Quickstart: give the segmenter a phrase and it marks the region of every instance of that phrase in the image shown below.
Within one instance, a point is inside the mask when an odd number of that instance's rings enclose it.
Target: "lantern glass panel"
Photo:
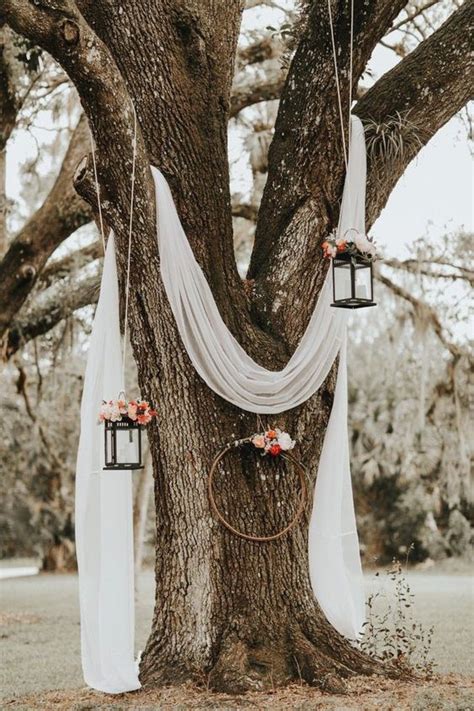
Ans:
[[[358,264],[355,270],[355,298],[358,299],[372,300],[372,291],[371,268],[367,265]]]
[[[139,430],[134,428],[128,429],[117,429],[116,434],[117,456],[118,463],[139,463],[138,437],[139,435]]]
[[[113,429],[106,427],[105,430],[105,465],[111,465],[115,463],[115,433]]]
[[[350,299],[352,295],[351,290],[351,266],[350,262],[346,262],[342,263],[338,263],[337,267],[334,272],[334,297],[336,301],[346,299]]]

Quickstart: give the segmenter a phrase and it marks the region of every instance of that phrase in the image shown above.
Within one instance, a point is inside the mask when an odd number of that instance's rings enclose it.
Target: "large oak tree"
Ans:
[[[120,280],[124,284],[131,181],[133,107],[138,118],[136,197],[131,265],[130,332],[142,393],[159,407],[158,423],[148,430],[154,466],[156,509],[156,605],[151,633],[141,663],[141,680],[157,684],[208,674],[210,686],[231,691],[264,688],[298,677],[337,690],[340,678],[355,672],[380,672],[381,668],[338,635],[324,618],[313,597],[308,577],[306,525],[273,544],[253,544],[232,536],[213,519],[206,496],[206,472],[219,444],[250,434],[257,428],[256,417],[238,410],[212,393],[196,374],[180,341],[160,278],[155,229],[154,189],[148,164],[159,166],[169,182],[189,241],[209,281],[223,318],[238,340],[255,359],[273,370],[283,366],[305,329],[326,273],[319,244],[337,222],[344,172],[327,9],[323,1],[303,2],[292,59],[284,85],[260,92],[263,99],[282,94],[268,161],[268,177],[257,219],[255,242],[247,280],[239,278],[234,258],[227,144],[227,122],[244,100],[231,92],[243,2],[236,0],[101,0],[2,0],[0,20],[52,54],[75,84],[96,143],[103,212],[117,237]],[[442,125],[466,104],[473,90],[468,77],[469,40],[474,24],[474,1],[468,0],[435,32],[359,98],[353,110],[364,122],[373,147],[369,157],[367,213],[370,228],[409,162]],[[262,478],[266,465],[234,453],[218,486],[219,501],[238,526],[253,533],[276,530],[292,515],[297,495],[292,477]],[[335,367],[318,393],[305,404],[272,420],[297,438],[299,454],[314,480],[320,449],[332,402]],[[7,253],[5,290],[15,299],[3,328],[22,304],[61,236],[54,230],[35,251],[34,226],[27,225]],[[356,88],[373,50],[407,2],[403,0],[355,0],[353,84]],[[344,104],[348,106],[349,3],[332,2]],[[97,209],[91,157],[81,162],[74,181],[78,193]],[[392,141],[401,150],[383,150]]]

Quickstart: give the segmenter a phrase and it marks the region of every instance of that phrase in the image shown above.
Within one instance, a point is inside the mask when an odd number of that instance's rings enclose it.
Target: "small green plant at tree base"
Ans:
[[[386,572],[392,591],[381,590],[371,594],[367,600],[367,620],[364,624],[364,631],[360,645],[362,650],[381,661],[390,662],[402,668],[431,677],[435,663],[431,656],[431,646],[434,627],[426,628],[415,620],[413,609],[414,597],[400,562],[394,559],[391,566]],[[382,609],[382,601],[386,602]],[[376,578],[380,575],[377,571]]]

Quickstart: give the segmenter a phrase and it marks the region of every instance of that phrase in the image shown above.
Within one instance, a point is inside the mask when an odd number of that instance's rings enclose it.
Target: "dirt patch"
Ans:
[[[371,711],[382,709],[386,711],[472,711],[474,707],[474,681],[464,676],[450,674],[442,677],[435,677],[431,680],[406,683],[370,677],[359,677],[348,682],[349,693],[345,695],[329,695],[303,684],[290,686],[271,693],[250,693],[240,696],[212,693],[195,685],[189,684],[155,690],[145,690],[117,695],[102,694],[88,689],[50,691],[9,700],[5,698],[3,709],[54,709],[58,711],[92,711],[96,709],[143,709],[165,711],[178,711],[186,709],[224,711],[240,709],[251,709],[281,711]]]
[[[41,618],[39,616],[32,614],[18,612],[12,613],[8,612],[0,613],[0,626],[4,626],[16,624],[35,624],[39,622]]]

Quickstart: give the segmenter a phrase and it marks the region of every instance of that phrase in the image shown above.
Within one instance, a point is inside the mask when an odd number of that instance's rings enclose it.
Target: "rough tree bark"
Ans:
[[[252,544],[234,537],[212,519],[206,493],[206,473],[218,445],[256,430],[256,417],[237,410],[213,394],[197,376],[183,348],[160,281],[153,212],[153,188],[147,163],[158,165],[170,183],[186,233],[211,286],[224,320],[248,352],[266,367],[280,368],[303,332],[324,277],[319,243],[336,221],[343,180],[343,164],[339,134],[327,15],[323,3],[308,3],[307,15],[283,92],[269,163],[268,180],[260,211],[249,282],[240,282],[233,255],[227,152],[227,124],[235,51],[243,2],[239,0],[125,0],[121,2],[84,0],[4,0],[2,13],[7,22],[52,53],[76,85],[96,138],[106,215],[117,234],[119,271],[123,282],[127,240],[133,99],[139,120],[137,194],[131,280],[130,327],[142,394],[159,407],[158,422],[149,429],[155,481],[157,550],[156,561],[156,605],[151,633],[141,663],[141,680],[148,685],[206,676],[211,688],[238,691],[268,688],[300,677],[329,689],[340,690],[342,676],[385,671],[334,632],[315,603],[308,578],[306,521],[287,538],[268,544]],[[412,105],[422,117],[428,100],[415,87],[426,86],[428,95],[441,88],[451,102],[432,103],[425,117],[433,133],[465,103],[463,69],[474,6],[470,0],[419,50],[416,64],[409,58],[366,95],[356,111],[364,119],[385,117],[397,109],[397,95],[403,112]],[[297,489],[291,476],[262,478],[271,466],[250,456],[232,454],[217,485],[219,500],[238,527],[253,532],[273,532],[292,515]],[[331,407],[334,382],[334,370],[316,396],[300,407],[272,420],[298,439],[298,453],[314,479],[321,444]],[[354,87],[374,47],[405,3],[401,0],[356,0]],[[347,68],[348,15],[340,2],[334,10],[342,70]],[[381,193],[368,213],[372,221],[394,185],[393,166],[386,164],[376,170]],[[76,186],[93,203],[90,170],[85,165]],[[400,172],[415,153],[401,157]],[[347,103],[347,72],[341,82]],[[382,90],[385,81],[392,82],[387,97]],[[369,195],[375,194],[370,174]],[[414,76],[423,65],[423,76]]]

